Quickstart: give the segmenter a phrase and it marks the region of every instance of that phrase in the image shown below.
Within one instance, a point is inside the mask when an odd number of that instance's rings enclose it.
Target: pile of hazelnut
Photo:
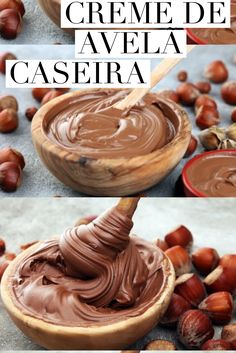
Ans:
[[[234,307],[233,296],[236,292],[236,254],[224,255],[221,259],[216,249],[207,247],[198,249],[190,254],[193,242],[193,236],[189,229],[182,225],[165,235],[164,240],[158,239],[155,242],[158,247],[162,249],[172,262],[176,273],[176,278],[174,293],[168,308],[165,314],[160,321],[160,325],[166,327],[172,327],[176,329],[178,340],[188,349],[215,350],[225,350],[236,349],[236,323],[229,323],[232,319]],[[173,342],[162,340],[153,340],[144,347],[148,350],[177,350]],[[221,338],[214,339],[214,329],[213,324],[222,326],[225,325],[221,333]],[[191,272],[193,267],[196,272]]]
[[[6,39],[15,39],[20,32],[21,32],[23,24],[23,17],[25,13],[25,8],[23,3],[22,0],[1,0],[0,3],[0,36],[1,36]]]
[[[195,115],[195,124],[202,130],[208,129],[219,124],[220,122],[220,116],[216,102],[209,94],[211,90],[211,82],[215,84],[223,84],[221,87],[221,96],[224,102],[230,105],[236,105],[236,81],[228,81],[229,73],[227,68],[223,61],[217,60],[212,62],[205,68],[204,73],[205,81],[201,81],[194,83],[188,82],[188,73],[185,71],[180,71],[177,76],[177,78],[181,83],[176,90],[163,90],[159,92],[160,95],[170,99],[177,103],[181,104],[185,106],[194,107]],[[224,134],[224,136],[214,149],[236,148],[235,140],[233,140]],[[194,153],[198,144],[196,137],[192,136],[189,147],[188,148],[185,157],[188,157]],[[231,119],[234,124],[236,121],[236,108],[233,108],[231,115]],[[201,135],[207,136],[208,131],[200,134],[200,141],[202,142]],[[203,144],[205,148],[207,147]]]

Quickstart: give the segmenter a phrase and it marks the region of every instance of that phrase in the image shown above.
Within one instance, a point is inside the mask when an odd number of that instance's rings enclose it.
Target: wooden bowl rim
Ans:
[[[169,271],[169,275],[166,280],[166,285],[161,291],[158,300],[142,314],[138,316],[129,318],[121,321],[101,326],[96,326],[96,325],[87,327],[79,326],[74,327],[69,326],[55,325],[22,313],[18,307],[14,303],[12,299],[12,289],[10,286],[8,279],[14,271],[19,262],[26,256],[35,250],[43,242],[39,242],[21,253],[11,262],[4,273],[1,283],[1,294],[2,300],[8,311],[12,316],[25,323],[30,327],[34,329],[42,329],[48,333],[55,334],[61,333],[70,336],[75,334],[78,335],[91,336],[95,337],[101,334],[109,334],[115,331],[125,330],[125,329],[133,324],[136,324],[138,320],[141,324],[143,320],[148,319],[154,312],[159,312],[167,296],[171,297],[174,289],[175,277],[175,271],[171,262],[167,255],[164,254],[163,267]]]
[[[174,138],[167,144],[161,148],[144,155],[140,155],[128,158],[124,157],[116,158],[97,158],[85,157],[78,152],[68,150],[50,140],[44,130],[43,124],[45,116],[58,104],[64,101],[69,101],[75,99],[78,95],[91,92],[92,91],[97,91],[104,90],[101,88],[91,88],[89,89],[83,89],[70,92],[56,98],[50,101],[41,107],[35,115],[32,121],[31,128],[31,132],[33,141],[38,142],[45,149],[53,155],[57,156],[62,154],[64,159],[71,162],[72,161],[78,162],[79,158],[84,158],[92,163],[99,163],[99,165],[107,165],[111,162],[118,165],[126,161],[135,162],[145,158],[150,159],[158,157],[164,153],[164,152],[173,148],[180,137],[191,132],[191,124],[187,112],[179,105],[169,99],[158,97],[158,101],[162,104],[166,104],[169,108],[174,109],[180,113],[176,114],[179,125]],[[152,92],[155,93],[158,95],[158,92]],[[116,88],[111,90],[117,90]]]
[[[222,149],[224,150],[219,150],[209,151],[198,154],[189,160],[185,165],[182,171],[182,178],[184,185],[189,192],[194,196],[199,197],[210,197],[206,194],[205,194],[197,189],[191,182],[188,177],[187,174],[188,169],[197,161],[200,159],[201,159],[207,155],[229,154],[231,155],[232,154],[236,156],[236,150],[234,149]]]

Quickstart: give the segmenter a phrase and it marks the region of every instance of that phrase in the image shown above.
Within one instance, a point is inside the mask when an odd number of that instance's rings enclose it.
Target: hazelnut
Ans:
[[[86,225],[90,223],[95,220],[98,216],[96,215],[88,215],[90,216],[86,216],[79,219],[77,221],[75,224],[75,227],[82,225]]]
[[[188,73],[185,71],[184,70],[180,71],[177,75],[177,79],[181,82],[185,82],[186,81],[188,77]]]
[[[169,306],[165,314],[162,318],[160,322],[161,325],[165,326],[169,326],[171,327],[177,325],[178,320],[180,316],[181,315],[185,312],[191,309],[191,304],[182,297],[179,295],[175,293],[173,293]]]
[[[144,350],[162,351],[170,351],[177,350],[176,346],[172,342],[167,340],[158,339],[150,342],[144,347]]]
[[[36,113],[37,113],[38,109],[35,107],[29,107],[31,108],[27,108],[26,112],[25,110],[25,115],[28,120],[31,121],[32,121],[33,118]]]
[[[23,251],[34,245],[38,243],[38,241],[34,241],[34,242],[27,243],[20,246],[20,249]]]
[[[0,35],[5,39],[15,39],[22,29],[22,18],[20,14],[17,10],[13,9],[6,9],[0,12]]]
[[[21,15],[23,17],[25,13],[25,8],[23,2],[20,0],[1,0],[0,7],[0,11],[7,9],[13,9],[19,12]]]
[[[12,109],[4,109],[4,110],[0,112],[0,132],[5,133],[9,133],[17,129],[19,121],[17,113]]]
[[[10,262],[6,260],[6,261],[0,263],[0,283],[1,281],[1,280],[5,271],[8,266]]]
[[[175,92],[177,91],[172,90],[164,89],[166,90],[162,90],[158,91],[158,95],[163,98],[168,99],[175,102],[175,103],[179,103],[179,98],[177,93]]]
[[[2,256],[5,252],[6,248],[5,241],[2,239],[0,239],[0,256]]]
[[[41,102],[43,98],[47,93],[51,91],[51,89],[49,88],[33,88],[32,90],[32,94],[35,99],[39,102]]]
[[[231,345],[231,347],[234,351],[236,348],[236,323],[232,323],[227,325],[223,328],[221,335],[221,338],[226,341],[230,343]]]
[[[216,109],[217,111],[217,105],[214,99],[210,96],[206,94],[203,94],[198,97],[195,102],[195,109],[196,113],[198,112],[199,108],[201,108],[203,106],[208,106]]]
[[[179,294],[180,295],[188,301],[192,306],[197,307],[206,296],[206,291],[202,281],[201,280],[196,274],[192,273],[188,273],[181,276],[176,280],[175,285],[175,293]]]
[[[0,111],[7,109],[11,109],[15,111],[16,113],[18,110],[18,103],[15,97],[10,95],[3,95],[5,96],[0,96]]]
[[[206,342],[201,346],[201,350],[205,351],[210,350],[210,351],[223,350],[231,350],[231,345],[230,343],[226,341],[221,339],[216,339],[218,340],[211,339]]]
[[[226,268],[220,265],[219,265],[204,279],[204,283],[208,292],[213,293],[222,291],[226,291],[231,293],[233,295],[236,291],[236,280],[235,271],[234,269]]]
[[[231,120],[236,123],[236,109],[235,107],[231,114]]]
[[[214,336],[214,329],[210,320],[206,314],[199,310],[190,310],[181,315],[179,320],[177,329],[179,341],[187,348],[190,349],[196,349],[200,348],[203,344]]]
[[[230,126],[226,131],[227,137],[232,140],[235,141],[236,141],[236,123],[235,123],[231,125]]]
[[[5,74],[6,70],[6,61],[9,60],[17,60],[17,58],[14,54],[7,52],[5,52],[0,54],[0,73]]]
[[[7,192],[11,192],[16,191],[17,188],[21,185],[22,179],[22,173],[21,169],[19,165],[13,162],[6,162],[0,165],[0,188]]]
[[[195,85],[202,94],[208,94],[211,90],[211,84],[209,82],[205,81],[200,81],[195,84]]]
[[[167,243],[165,243],[167,242],[158,238],[155,243],[155,245],[161,249],[162,251],[166,251],[169,247]]]
[[[180,225],[171,231],[165,236],[165,240],[169,247],[173,247],[174,246],[179,245],[185,248],[189,249],[192,247],[193,239],[193,238],[192,234],[188,228],[183,225]]]
[[[193,106],[195,102],[199,95],[199,91],[198,90],[193,84],[185,82],[185,83],[180,84],[177,88],[176,91],[182,104],[186,105],[187,106]]]
[[[220,143],[226,138],[226,134],[224,129],[216,127],[217,126],[213,126],[208,129],[203,130],[200,134],[199,137],[201,143],[206,150],[213,150],[217,149]]]
[[[219,265],[220,265],[224,268],[228,268],[234,270],[236,273],[236,254],[227,254],[223,256],[220,260]]]
[[[175,270],[176,276],[179,276],[188,272],[191,270],[191,260],[189,255],[187,251],[182,247],[178,245],[173,247],[172,247],[165,251],[165,253],[169,258],[171,261],[173,265]]]
[[[218,147],[219,150],[232,149],[236,149],[236,141],[230,139],[226,139],[222,141],[221,141]]]
[[[204,247],[206,248],[201,248],[196,250],[192,255],[192,262],[194,266],[197,270],[199,272],[202,274],[206,275],[208,274],[215,269],[219,262],[220,258],[218,253],[215,249]]]
[[[0,164],[7,162],[13,162],[19,165],[21,168],[23,170],[25,166],[25,162],[24,158],[22,154],[16,150],[9,147],[7,147],[0,150]]]
[[[218,60],[211,62],[206,68],[204,74],[205,77],[211,81],[215,83],[221,83],[225,82],[228,78],[228,71],[225,65],[222,61]]]
[[[198,141],[195,136],[191,135],[190,143],[189,144],[184,156],[184,158],[189,158],[196,150],[198,145]]]
[[[16,254],[14,253],[5,253],[4,258],[5,256],[5,260],[10,261],[14,260],[16,258]]]
[[[224,83],[221,89],[221,95],[223,99],[227,104],[236,105],[236,81],[231,81]]]
[[[47,103],[55,98],[56,98],[62,95],[63,93],[61,91],[57,90],[52,90],[46,94],[43,98],[41,104],[43,105]]]
[[[222,292],[213,293],[206,298],[200,303],[198,308],[207,314],[214,324],[221,325],[223,325],[231,321],[232,316],[233,312],[233,308],[234,308],[232,295],[230,293],[222,291]]]
[[[202,130],[203,130],[215,125],[218,125],[220,121],[219,114],[219,113],[215,108],[207,106],[203,106],[199,108],[199,109],[196,116],[196,125]]]

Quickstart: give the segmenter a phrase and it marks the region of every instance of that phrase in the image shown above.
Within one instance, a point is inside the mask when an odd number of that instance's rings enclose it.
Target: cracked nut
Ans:
[[[224,129],[216,127],[217,126],[213,126],[209,128],[202,131],[199,136],[200,141],[203,146],[206,150],[216,150],[222,141],[226,138],[226,134]]]
[[[228,129],[226,131],[227,137],[232,140],[235,141],[236,141],[236,123],[235,123],[231,125],[230,125]]]

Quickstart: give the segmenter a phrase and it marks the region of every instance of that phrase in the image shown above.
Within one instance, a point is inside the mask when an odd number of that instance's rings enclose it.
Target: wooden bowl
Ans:
[[[60,28],[61,28],[60,12],[61,12],[61,0],[38,0],[39,3],[41,7],[48,17]],[[74,35],[74,32],[75,30],[71,28],[65,29],[67,28],[63,28],[64,31],[72,35]]]
[[[146,312],[139,316],[125,319],[119,322],[102,326],[87,327],[69,327],[50,324],[43,321],[24,314],[15,306],[13,298],[13,292],[10,279],[14,274],[19,263],[27,256],[37,249],[40,243],[38,243],[17,256],[15,260],[11,262],[5,272],[1,282],[1,291],[2,299],[10,316],[16,325],[25,335],[29,337],[38,344],[48,349],[61,350],[77,350],[122,349],[132,344],[145,335],[153,328],[154,328],[168,307],[174,289],[175,273],[172,264],[166,255],[164,255],[163,266],[164,271],[169,274],[166,278],[166,281],[161,290],[159,298],[156,303],[149,308]]]
[[[65,184],[71,188],[89,195],[104,196],[124,196],[134,194],[142,191],[156,184],[171,172],[174,167],[179,163],[185,153],[189,143],[191,135],[191,126],[187,114],[180,106],[173,102],[162,98],[158,99],[158,105],[165,110],[169,118],[173,123],[177,131],[176,135],[173,140],[162,148],[146,155],[129,158],[103,159],[92,159],[81,156],[79,152],[69,151],[60,146],[49,139],[45,131],[50,121],[62,108],[76,101],[77,97],[82,93],[91,92],[91,90],[82,90],[61,96],[51,101],[42,107],[36,114],[32,123],[32,136],[35,147],[42,161],[53,175]]]

